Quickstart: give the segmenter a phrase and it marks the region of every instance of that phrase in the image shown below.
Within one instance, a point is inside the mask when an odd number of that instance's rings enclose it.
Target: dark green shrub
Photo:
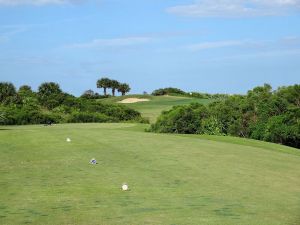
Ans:
[[[170,87],[168,88],[163,88],[155,90],[152,93],[152,95],[157,96],[165,95],[170,94],[184,95],[187,94],[183,91],[177,88],[174,88]]]
[[[0,104],[9,104],[13,102],[17,94],[15,86],[11,83],[5,82],[0,82]]]
[[[141,116],[139,112],[122,105],[112,104],[104,104],[99,102],[95,99],[81,98],[77,98],[69,94],[63,93],[58,84],[51,82],[40,85],[38,93],[34,93],[29,86],[21,86],[17,94],[13,85],[9,83],[0,83],[0,86],[5,94],[5,103],[0,101],[1,113],[1,124],[9,124],[11,125],[22,124],[60,123],[69,122],[116,122],[125,121],[146,122]]]
[[[204,105],[198,104],[193,104],[186,106],[174,106],[171,110],[163,112],[155,124],[152,125],[151,130],[155,132],[168,133],[179,133],[188,134],[199,133],[203,133],[203,130],[201,126],[202,120],[208,116],[208,112]]]
[[[299,104],[300,89],[298,84],[290,87],[279,88],[277,91],[273,91],[270,85],[265,84],[264,86],[254,88],[248,92],[245,96],[239,95],[229,96],[222,101],[218,101],[214,102],[207,107],[194,105],[186,106],[181,106],[175,107],[168,111],[161,114],[156,123],[151,126],[151,130],[155,132],[183,133],[229,135],[268,141],[300,148],[300,109]]]
[[[10,107],[4,109],[6,118],[4,122],[4,124],[9,125],[17,125],[38,124],[43,124],[51,122],[52,123],[59,123],[61,119],[59,115],[53,114],[49,112],[47,113],[41,111],[36,109],[24,108]]]

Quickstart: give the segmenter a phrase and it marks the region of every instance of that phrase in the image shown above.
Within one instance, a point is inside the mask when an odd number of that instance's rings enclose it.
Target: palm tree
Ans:
[[[16,94],[16,90],[15,86],[11,83],[5,82],[0,82],[0,102],[2,102],[2,103],[9,98],[15,96]]]
[[[41,97],[49,96],[57,94],[61,94],[62,92],[62,91],[58,83],[50,82],[45,82],[41,84],[38,88],[38,95]]]
[[[52,109],[60,105],[61,105],[65,98],[65,96],[58,83],[50,82],[43,82],[38,88],[37,96],[38,98],[39,103],[48,109]]]
[[[112,95],[115,96],[115,90],[118,89],[119,85],[120,87],[120,83],[116,80],[111,80],[110,85],[110,86],[112,89]]]
[[[123,96],[132,89],[130,87],[128,84],[124,83],[123,83],[119,85],[118,88],[118,92],[121,92],[122,93],[122,97]]]
[[[106,90],[111,87],[111,81],[110,79],[105,77],[106,78],[102,78],[97,81],[97,88],[102,88],[104,89],[104,93],[105,97],[107,95],[107,91]]]

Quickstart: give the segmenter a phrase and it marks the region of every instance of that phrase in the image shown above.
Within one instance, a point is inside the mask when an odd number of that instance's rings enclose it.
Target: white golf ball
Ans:
[[[128,185],[127,184],[123,184],[122,186],[122,190],[125,191],[129,190],[128,189]]]

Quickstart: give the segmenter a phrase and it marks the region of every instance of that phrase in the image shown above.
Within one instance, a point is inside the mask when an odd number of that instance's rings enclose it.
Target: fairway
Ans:
[[[78,224],[92,225],[99,224],[111,225],[120,224],[148,224],[243,225],[300,225],[300,155],[299,150],[279,145],[250,140],[228,137],[158,134],[143,132],[147,125],[133,124],[64,124],[46,127],[41,125],[0,127],[0,224],[47,224],[51,225]],[[123,183],[129,184],[129,191],[120,191]],[[99,164],[93,165],[88,163],[94,157]],[[156,114],[149,109],[149,115]],[[65,138],[70,138],[72,142],[67,142]]]
[[[151,123],[155,122],[157,118],[161,113],[162,111],[171,109],[173,106],[180,105],[186,105],[192,103],[196,103],[207,104],[213,101],[214,100],[209,99],[191,98],[187,97],[173,96],[166,96],[168,95],[162,96],[140,95],[127,95],[129,96],[125,96],[103,99],[99,100],[102,102],[111,103],[116,103],[124,99],[135,97],[134,98],[148,99],[151,100],[146,102],[142,102],[127,104],[123,104],[140,112],[141,112],[142,116],[149,119]]]

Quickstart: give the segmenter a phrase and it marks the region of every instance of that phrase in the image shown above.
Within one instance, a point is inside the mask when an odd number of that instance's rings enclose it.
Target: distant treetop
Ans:
[[[164,95],[173,94],[185,95],[187,93],[182,90],[177,88],[169,87],[167,88],[161,88],[153,91],[152,94],[152,95],[156,96],[160,96]]]

